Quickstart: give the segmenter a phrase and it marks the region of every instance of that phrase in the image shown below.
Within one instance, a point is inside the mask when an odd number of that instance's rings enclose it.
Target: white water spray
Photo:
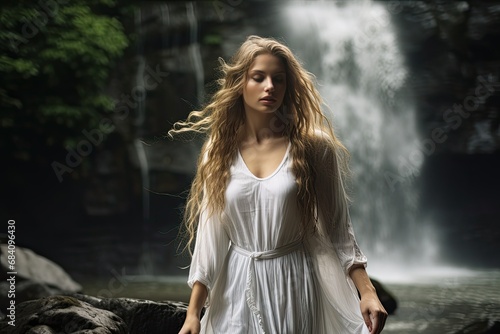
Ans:
[[[352,192],[354,199],[351,214],[360,245],[370,260],[370,270],[387,278],[387,267],[394,263],[397,271],[403,265],[414,263],[428,264],[434,262],[434,257],[438,250],[432,230],[418,219],[417,207],[419,194],[415,181],[420,169],[423,157],[416,145],[419,139],[416,131],[415,108],[405,89],[408,73],[398,48],[395,31],[390,21],[390,16],[384,6],[370,1],[354,1],[350,2],[307,2],[293,3],[287,7],[283,18],[288,24],[286,42],[305,63],[306,68],[317,75],[321,93],[330,109],[335,130],[352,154],[351,165],[353,176]]]

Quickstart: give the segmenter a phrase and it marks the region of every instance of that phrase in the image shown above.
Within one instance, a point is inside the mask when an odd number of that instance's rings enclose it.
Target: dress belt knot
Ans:
[[[260,326],[264,334],[268,333],[264,324],[261,313],[256,304],[255,299],[255,292],[256,288],[255,283],[255,266],[254,262],[257,261],[276,258],[286,255],[298,249],[302,246],[302,240],[300,239],[272,250],[257,252],[251,252],[231,243],[231,248],[237,253],[250,258],[247,274],[247,276],[245,292],[247,304],[252,312],[257,316]]]
[[[260,260],[262,257],[262,252],[253,252],[255,253],[251,253],[249,257],[255,260]]]

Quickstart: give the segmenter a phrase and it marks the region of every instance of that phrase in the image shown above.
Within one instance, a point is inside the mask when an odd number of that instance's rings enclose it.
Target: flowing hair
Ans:
[[[191,112],[185,121],[178,121],[168,133],[170,138],[185,132],[193,132],[206,134],[206,138],[197,162],[197,171],[191,186],[184,213],[183,230],[186,243],[185,247],[191,254],[191,245],[195,239],[198,222],[201,211],[207,209],[209,214],[221,214],[225,206],[225,194],[230,175],[230,166],[238,150],[237,135],[238,131],[245,121],[242,91],[248,79],[248,72],[257,55],[268,54],[281,58],[286,70],[286,90],[282,106],[275,112],[277,122],[270,124],[269,130],[282,132],[291,141],[292,169],[296,179],[298,204],[301,210],[303,228],[306,232],[311,226],[315,229],[317,218],[317,201],[314,186],[316,179],[315,164],[318,138],[334,150],[338,158],[338,168],[334,168],[335,178],[348,176],[348,162],[349,154],[347,150],[334,134],[330,123],[322,111],[323,100],[314,85],[315,79],[314,75],[305,70],[289,48],[274,39],[252,35],[247,38],[228,63],[219,58],[222,77],[217,81],[220,88],[211,98],[210,102],[201,110]]]

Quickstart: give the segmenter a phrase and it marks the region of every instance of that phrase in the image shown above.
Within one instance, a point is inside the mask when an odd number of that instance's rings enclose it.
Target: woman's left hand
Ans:
[[[378,298],[376,294],[372,295],[368,295],[362,296],[360,304],[362,315],[366,325],[368,328],[371,334],[377,334],[381,333],[384,327],[388,314]]]

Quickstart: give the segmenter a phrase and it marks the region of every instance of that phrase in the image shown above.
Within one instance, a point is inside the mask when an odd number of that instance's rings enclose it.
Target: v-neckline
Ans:
[[[245,169],[249,174],[251,176],[255,179],[261,181],[266,180],[271,178],[276,174],[277,174],[282,167],[286,160],[288,156],[291,147],[291,143],[289,140],[287,148],[283,157],[280,163],[276,169],[269,175],[261,178],[256,176],[253,172],[251,172],[247,165],[242,156],[239,147],[238,150],[238,156],[242,163]]]

